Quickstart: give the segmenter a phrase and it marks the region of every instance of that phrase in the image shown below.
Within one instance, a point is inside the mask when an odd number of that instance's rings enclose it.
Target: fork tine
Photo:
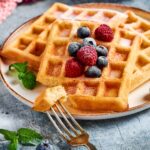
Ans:
[[[66,121],[69,126],[73,131],[76,135],[79,135],[77,131],[69,121],[66,116],[65,116],[63,112],[58,104],[56,104],[56,106],[60,113],[63,117],[65,121]]]
[[[53,108],[52,106],[51,109],[55,116],[57,120],[60,124],[69,137],[73,138],[73,137],[70,132],[66,127],[65,125],[59,117],[58,115]]]
[[[85,132],[84,130],[73,117],[69,112],[60,101],[58,101],[61,106],[65,111],[68,116],[69,116],[73,123],[77,126],[80,131]]]
[[[65,135],[60,129],[56,123],[53,119],[48,111],[46,112],[50,120],[60,135],[67,141],[68,141],[68,139]]]

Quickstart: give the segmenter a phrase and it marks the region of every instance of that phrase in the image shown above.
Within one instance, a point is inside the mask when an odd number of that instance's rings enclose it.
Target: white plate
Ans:
[[[149,81],[137,89],[136,90],[129,94],[129,110],[124,112],[118,112],[120,113],[114,112],[89,112],[74,110],[70,110],[76,119],[89,120],[95,120],[115,118],[130,115],[139,112],[146,109],[150,108],[150,81]],[[35,99],[38,95],[45,87],[39,84],[34,90],[28,90],[23,87],[19,82],[17,78],[12,77],[8,71],[9,62],[0,58],[0,68],[1,78],[3,82],[6,87],[11,93],[13,95],[19,100],[25,104],[31,107],[34,102]],[[6,42],[8,45],[14,37],[19,33],[25,30],[26,28],[35,18],[33,18],[33,19],[27,22],[20,27],[11,34],[5,42],[3,46],[5,46]],[[115,6],[117,5],[106,4],[98,4],[99,7],[103,5],[103,9],[105,5],[107,9],[109,5],[109,8],[112,7],[112,9],[116,9],[121,10],[119,9],[124,8],[124,10],[131,8],[132,10],[134,9],[142,12],[143,13],[147,13],[135,8],[128,7],[120,5]]]

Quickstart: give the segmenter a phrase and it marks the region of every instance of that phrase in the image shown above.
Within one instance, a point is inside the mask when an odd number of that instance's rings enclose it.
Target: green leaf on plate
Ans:
[[[21,79],[23,84],[25,88],[29,89],[33,89],[36,85],[36,77],[34,73],[30,71],[27,72],[23,75],[21,75],[23,76],[19,78],[23,78]]]
[[[19,72],[26,72],[27,71],[27,67],[28,63],[26,62],[22,63],[16,63],[12,64],[9,66],[9,70],[15,69]]]
[[[9,68],[10,71],[15,70],[17,73],[19,80],[21,80],[24,87],[28,89],[33,89],[36,85],[36,77],[34,73],[28,70],[28,65],[27,67],[28,63],[26,62],[22,63],[15,63],[10,65]]]
[[[23,72],[19,72],[18,75],[19,80],[22,80],[24,77],[26,73]]]

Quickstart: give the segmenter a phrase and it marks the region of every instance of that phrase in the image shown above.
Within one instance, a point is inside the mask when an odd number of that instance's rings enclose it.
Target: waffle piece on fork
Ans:
[[[58,132],[65,141],[72,146],[84,146],[88,148],[88,150],[96,150],[95,146],[89,142],[89,136],[88,134],[78,123],[66,108],[64,102],[66,102],[67,98],[67,95],[65,90],[63,86],[56,86],[54,87],[48,88],[43,91],[39,95],[36,99],[34,105],[33,104],[33,109],[36,111],[42,112],[46,112],[50,120]],[[55,118],[56,116],[56,120],[53,119],[52,115],[52,113]]]

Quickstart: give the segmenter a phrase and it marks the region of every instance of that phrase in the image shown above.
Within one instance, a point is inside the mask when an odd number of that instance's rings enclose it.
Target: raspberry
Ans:
[[[95,36],[97,40],[99,40],[107,42],[111,42],[112,41],[114,36],[113,32],[111,28],[105,24],[100,25],[97,29],[96,27],[95,33]]]
[[[81,63],[83,63],[85,65],[91,66],[96,64],[97,58],[97,54],[96,49],[92,46],[85,46],[81,48],[80,49],[77,53],[77,57]]]
[[[82,75],[84,71],[84,66],[78,62],[75,58],[73,58],[69,59],[66,63],[65,70],[67,78],[68,77],[77,77]]]

